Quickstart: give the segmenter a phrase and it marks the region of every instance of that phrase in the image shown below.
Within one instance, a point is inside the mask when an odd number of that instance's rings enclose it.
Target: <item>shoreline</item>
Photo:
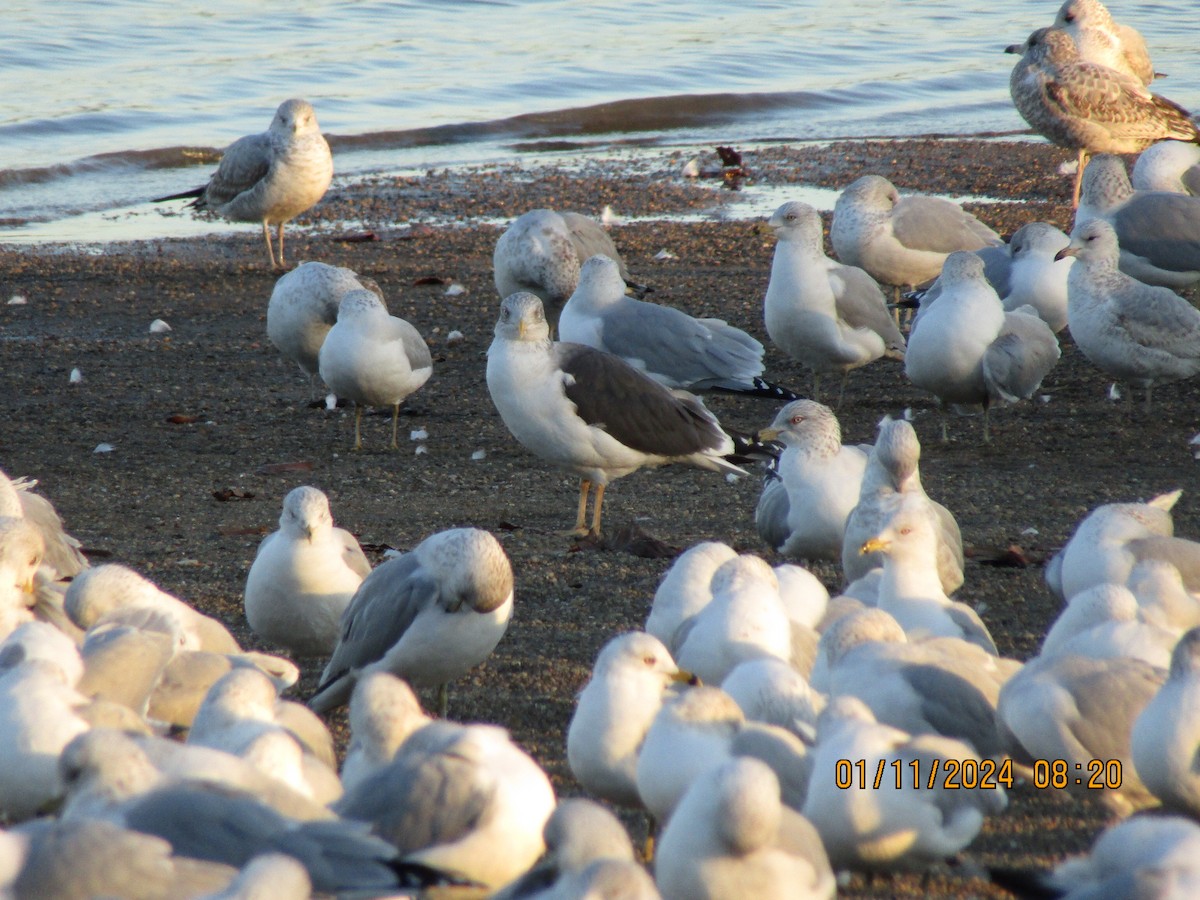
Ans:
[[[451,717],[502,724],[547,768],[561,797],[580,794],[564,761],[565,725],[599,647],[618,632],[640,627],[668,560],[581,549],[560,534],[573,517],[577,484],[517,446],[491,407],[482,372],[499,301],[491,281],[491,253],[501,228],[477,221],[506,219],[538,205],[596,213],[606,204],[634,220],[612,230],[632,272],[655,286],[653,300],[739,325],[767,344],[768,377],[807,390],[808,374],[768,344],[761,309],[774,244],[768,228],[751,219],[637,220],[653,210],[694,209],[713,193],[673,171],[665,163],[536,171],[514,181],[514,170],[380,179],[332,192],[304,228],[288,229],[287,258],[348,266],[380,283],[391,312],[414,323],[434,352],[434,376],[409,402],[402,428],[427,430],[422,454],[410,440],[396,453],[384,450],[385,417],[364,418],[364,453],[351,453],[353,412],[310,407],[308,381],[280,358],[265,336],[265,309],[276,275],[266,265],[259,228],[224,237],[141,241],[92,253],[0,244],[0,345],[5,355],[4,429],[0,430],[0,464],[11,476],[32,475],[97,563],[122,561],[226,623],[245,646],[269,649],[246,629],[240,591],[261,535],[275,528],[282,497],[297,484],[315,484],[329,495],[336,523],[356,533],[376,563],[385,546],[408,550],[433,531],[472,523],[496,533],[513,563],[518,589],[513,624],[490,661],[450,688]],[[952,420],[950,444],[939,444],[934,403],[907,382],[897,364],[883,361],[852,373],[839,417],[845,442],[871,442],[880,416],[910,408],[922,445],[925,489],[957,516],[967,545],[966,583],[956,597],[977,606],[1006,656],[1032,656],[1059,605],[1042,583],[1042,563],[1095,505],[1186,488],[1174,518],[1180,536],[1200,536],[1195,466],[1188,440],[1197,430],[1200,382],[1184,382],[1160,391],[1151,417],[1138,404],[1105,400],[1107,382],[1064,338],[1062,359],[1044,386],[1048,402],[1009,407],[993,415],[993,444],[980,445],[978,419]],[[905,189],[949,193],[966,188],[997,200],[968,206],[1003,235],[1037,217],[1068,227],[1070,178],[1056,173],[1067,152],[1033,143],[887,141],[745,152],[744,164],[758,180],[783,190],[803,183],[841,186],[873,170]],[[1097,801],[1024,786],[1013,790],[1008,811],[990,820],[961,865],[881,880],[856,876],[838,892],[844,897],[1009,896],[977,876],[982,866],[1047,866],[1086,848],[1107,817]],[[674,467],[621,478],[605,497],[609,534],[634,523],[674,548],[716,538],[779,563],[754,532],[757,477],[730,485],[709,473]],[[746,430],[765,426],[776,410],[769,402],[712,396],[705,401],[726,424]],[[362,221],[378,241],[338,241],[345,221]],[[309,660],[296,696],[307,697],[323,661]],[[436,212],[459,225],[408,225]],[[838,569],[819,565],[821,581],[836,589]],[[1019,546],[1025,565],[1003,563],[1012,545]],[[173,327],[166,335],[147,332],[156,317]],[[331,719],[344,749],[345,716]],[[624,816],[637,843],[641,818]],[[276,463],[305,465],[279,474]]]

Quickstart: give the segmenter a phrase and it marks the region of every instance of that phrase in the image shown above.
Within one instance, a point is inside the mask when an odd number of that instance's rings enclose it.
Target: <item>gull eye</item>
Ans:
[[[657,663],[656,657],[652,655],[649,655],[643,658],[644,664],[648,667],[654,667]]]
[[[805,421],[805,417],[801,415],[796,415],[798,416],[793,416],[790,420],[791,425],[798,425]]]
[[[906,526],[899,529],[899,534],[904,535],[911,534],[913,530],[911,526]]]

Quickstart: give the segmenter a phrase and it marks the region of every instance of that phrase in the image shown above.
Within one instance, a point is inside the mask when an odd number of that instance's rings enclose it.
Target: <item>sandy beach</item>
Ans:
[[[451,717],[503,724],[546,767],[562,796],[581,793],[563,759],[566,726],[598,648],[619,632],[641,627],[669,558],[642,558],[622,549],[583,549],[561,534],[573,521],[577,483],[540,462],[511,438],[488,398],[483,363],[498,308],[490,258],[502,221],[538,206],[596,213],[607,204],[635,222],[611,230],[633,273],[656,289],[651,299],[698,315],[719,316],[767,342],[761,311],[774,242],[762,219],[722,219],[721,209],[739,196],[713,180],[690,181],[679,175],[685,155],[633,148],[619,156],[554,169],[516,165],[335,186],[318,209],[287,230],[287,258],[346,266],[379,282],[391,312],[415,324],[434,353],[434,375],[403,411],[401,449],[387,450],[388,418],[364,418],[364,452],[353,453],[353,412],[312,402],[308,380],[267,341],[264,314],[274,282],[256,226],[230,237],[74,248],[0,245],[0,341],[4,358],[0,464],[9,474],[35,477],[94,562],[119,560],[224,621],[247,646],[264,646],[246,629],[241,591],[259,539],[276,527],[282,497],[297,484],[315,484],[329,495],[336,523],[354,532],[375,561],[386,548],[408,549],[436,530],[472,524],[496,533],[513,562],[518,592],[513,625],[490,661],[451,689]],[[1121,401],[1108,400],[1109,384],[1063,334],[1062,359],[1043,385],[1044,399],[995,412],[991,445],[982,445],[979,419],[952,420],[950,443],[941,444],[934,400],[908,384],[900,364],[883,360],[851,375],[839,416],[845,441],[871,443],[880,417],[910,408],[923,445],[922,476],[927,492],[956,514],[967,546],[966,582],[956,597],[977,607],[1005,655],[1032,656],[1059,606],[1042,581],[1042,564],[1095,505],[1185,489],[1174,515],[1178,535],[1200,536],[1192,437],[1199,430],[1200,384],[1189,382],[1157,390],[1151,415],[1127,388]],[[867,171],[885,175],[902,189],[989,197],[968,207],[1006,237],[1027,220],[1043,219],[1069,230],[1069,179],[1055,171],[1069,154],[1041,143],[934,139],[764,148],[743,155],[748,190],[767,185],[784,200],[789,186],[841,187]],[[853,878],[841,896],[1009,896],[976,876],[986,866],[1046,866],[1087,847],[1106,817],[1095,801],[1020,785],[960,862],[931,877]],[[610,538],[634,523],[671,549],[717,539],[778,562],[753,529],[758,475],[730,484],[712,472],[670,468],[637,473],[615,484],[605,498],[605,526]],[[743,429],[764,427],[776,410],[768,401],[713,396],[706,401],[724,423]],[[807,391],[809,375],[768,345],[768,376]],[[321,662],[310,661],[298,694],[311,691]],[[841,572],[827,566],[816,573],[835,591]],[[170,332],[149,333],[154,319],[167,321]],[[690,221],[635,221],[674,214]],[[415,428],[429,432],[424,442],[407,440]],[[642,821],[625,817],[637,839]],[[702,166],[720,167],[710,149]],[[333,719],[344,740],[344,714]]]

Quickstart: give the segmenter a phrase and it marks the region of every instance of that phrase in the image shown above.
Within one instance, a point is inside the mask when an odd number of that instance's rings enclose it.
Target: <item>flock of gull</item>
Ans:
[[[763,541],[788,561],[776,566],[713,541],[683,552],[661,580],[644,629],[613,636],[600,651],[565,735],[567,762],[586,798],[557,801],[547,773],[498,726],[451,721],[446,686],[492,654],[514,614],[514,572],[498,540],[477,527],[441,531],[373,569],[353,535],[335,526],[326,495],[312,486],[294,488],[246,575],[244,605],[251,631],[288,656],[244,651],[227,628],[121,564],[90,565],[34,483],[0,476],[0,815],[0,885],[13,898],[393,896],[432,888],[502,898],[815,898],[835,895],[841,871],[929,870],[959,857],[1019,781],[1093,797],[1115,817],[1091,852],[1048,873],[994,873],[997,880],[1046,897],[1192,897],[1200,890],[1200,544],[1173,535],[1174,494],[1095,508],[1048,566],[1045,580],[1065,605],[1033,660],[1004,659],[977,610],[950,596],[964,584],[963,540],[953,513],[926,493],[919,474],[920,441],[908,420],[884,418],[874,445],[844,446],[834,409],[817,402],[820,381],[890,357],[945,410],[981,411],[985,441],[990,407],[1033,398],[1058,359],[1062,329],[1107,378],[1150,389],[1200,373],[1200,313],[1171,289],[1200,282],[1200,133],[1185,112],[1147,89],[1156,75],[1137,32],[1115,24],[1099,0],[1070,0],[1022,45],[1011,83],[1015,105],[1040,134],[1081,154],[1072,234],[1028,222],[1008,242],[952,201],[900,192],[877,174],[855,180],[835,203],[827,257],[819,212],[802,202],[784,203],[768,221],[778,239],[764,300],[765,330],[775,347],[813,373],[811,400],[766,379],[763,345],[737,327],[646,301],[604,227],[582,215],[534,209],[514,221],[495,246],[494,273],[501,304],[485,375],[492,401],[511,434],[535,456],[581,479],[574,534],[598,539],[607,484],[641,468],[682,462],[737,478],[760,461],[767,472],[754,519]],[[349,270],[309,261],[278,278],[267,311],[267,334],[282,354],[356,407],[355,449],[364,407],[391,407],[393,448],[399,406],[432,376],[432,356],[415,327],[389,314],[379,286]],[[233,143],[206,187],[179,196],[233,220],[261,222],[272,266],[283,267],[283,225],[322,198],[333,169],[310,104],[287,100],[266,132]],[[727,431],[696,394],[717,391],[785,403],[758,434]],[[280,697],[300,676],[293,659],[328,661],[306,706]],[[923,289],[906,337],[880,284]],[[348,704],[351,739],[340,769],[323,715]],[[649,838],[639,854],[610,806],[645,811]],[[801,562],[840,566],[842,584],[834,596]],[[438,688],[438,717],[425,714],[412,688]],[[1143,151],[1131,179],[1118,153]],[[1161,805],[1165,816],[1130,816]]]

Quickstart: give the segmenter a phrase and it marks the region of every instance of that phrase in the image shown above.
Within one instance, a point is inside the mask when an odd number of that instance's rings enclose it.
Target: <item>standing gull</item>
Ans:
[[[1022,55],[1010,74],[1010,92],[1016,108],[1033,129],[1053,143],[1078,152],[1078,165],[1073,192],[1073,205],[1078,205],[1081,181],[1087,157],[1093,153],[1131,153],[1141,151],[1157,140],[1170,139],[1200,142],[1200,132],[1185,110],[1167,99],[1151,93],[1137,78],[1083,59],[1070,35],[1054,27],[1035,30],[1023,44],[1008,46],[1006,52]]]
[[[487,381],[492,400],[511,433],[527,448],[548,461],[581,476],[580,493],[575,533],[599,536],[604,491],[609,482],[642,468],[680,461],[718,472],[745,474],[741,469],[724,458],[735,451],[734,441],[698,399],[684,392],[672,392],[615,356],[584,345],[551,341],[541,300],[529,293],[517,293],[504,299],[488,356]],[[596,491],[590,530],[585,527],[587,499],[594,483]]]
[[[902,197],[889,181],[879,175],[864,175],[847,187],[836,200],[830,236],[835,252],[844,264],[861,267],[880,282],[896,286],[921,284],[938,276],[948,254],[957,250],[973,251],[1004,244],[1000,236],[953,202],[941,198],[918,195]]]
[[[337,320],[339,303],[344,295],[352,290],[369,289],[383,300],[379,287],[370,279],[361,279],[350,269],[317,262],[306,262],[278,278],[269,301],[266,316],[266,334],[282,355],[295,362],[314,384],[319,371],[319,352],[327,334]]]
[[[458,528],[430,536],[410,552],[381,564],[364,580],[342,616],[339,639],[309,706],[320,714],[346,704],[357,679],[374,671],[389,671],[416,686],[438,686],[440,712],[445,713],[446,684],[485,660],[505,634],[513,609],[513,571],[504,550],[492,535],[477,528]]]
[[[259,134],[242,137],[227,148],[216,171],[205,186],[157,199],[153,202],[194,198],[190,206],[199,210],[210,210],[232,221],[261,222],[270,261],[273,267],[284,267],[284,225],[316,204],[325,194],[333,175],[332,157],[328,144],[320,132],[313,107],[304,99],[290,99],[280,105],[268,130]],[[278,260],[271,244],[270,225],[277,226]]]
[[[1075,256],[1078,260],[1069,277],[1069,324],[1072,337],[1085,356],[1110,377],[1146,388],[1146,408],[1150,410],[1152,386],[1189,378],[1200,372],[1200,312],[1168,288],[1146,285],[1118,270],[1119,249],[1116,234],[1106,221],[1094,220],[1077,229],[1069,247],[1060,252],[1060,256]]]
[[[669,388],[678,388],[696,392],[714,390],[786,400],[797,399],[794,393],[762,379],[764,347],[750,335],[716,318],[696,319],[676,309],[628,297],[617,262],[602,254],[587,259],[580,272],[578,286],[563,308],[559,320],[559,338],[564,341],[582,344],[616,355]]]
[[[1200,280],[1200,198],[1175,192],[1134,190],[1122,160],[1112,155],[1097,155],[1089,164],[1084,174],[1081,201],[1075,219],[1074,237],[1082,226],[1095,219],[1101,219],[1113,226],[1120,249],[1119,264],[1121,271],[1145,283],[1175,288],[1185,288]]]
[[[557,314],[577,287],[582,263],[599,253],[617,262],[621,279],[641,297],[647,289],[643,286],[635,284],[615,245],[603,227],[593,219],[573,212],[558,213],[548,209],[534,209],[518,217],[499,238],[493,256],[495,286],[501,298],[523,291],[536,294],[548,308]]]
[[[339,305],[337,321],[326,336],[319,353],[319,368],[322,379],[338,395],[354,401],[356,409],[355,426],[355,451],[362,448],[360,429],[363,406],[390,406],[393,410],[391,449],[397,449],[397,426],[400,403],[426,383],[432,371],[432,359],[428,348],[418,331],[407,321],[389,314],[378,296],[366,289],[352,291],[344,295]]]
[[[996,293],[983,278],[983,264],[976,255],[958,251],[947,258],[941,277],[942,293],[911,334],[904,369],[913,384],[936,395],[942,411],[942,440],[947,440],[944,406],[948,404],[984,407],[983,432],[984,442],[990,441],[988,409],[995,402],[1014,402],[1031,397],[1061,355],[1054,332],[1029,306],[1014,312],[1006,312]]]
[[[248,574],[244,592],[246,616],[252,630],[265,640],[283,646],[300,657],[330,654],[337,640],[340,617],[361,582],[372,570],[354,535],[334,526],[327,496],[317,488],[304,486],[292,490],[285,499],[278,530],[262,540]]]
[[[814,372],[814,399],[818,399],[816,387],[821,373],[840,373],[843,393],[848,372],[883,356],[902,360],[906,343],[887,308],[885,298],[875,281],[863,269],[830,260],[824,253],[820,218],[814,207],[795,201],[781,205],[767,222],[778,237],[764,303],[765,324],[771,340],[788,355]]]

